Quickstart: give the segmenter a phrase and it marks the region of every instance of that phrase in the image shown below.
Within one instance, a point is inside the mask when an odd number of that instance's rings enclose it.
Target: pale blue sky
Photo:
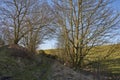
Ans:
[[[54,39],[50,39],[52,40],[46,40],[43,44],[38,47],[41,49],[54,49],[56,46],[56,40]]]
[[[116,1],[112,4],[110,5],[114,7],[114,9],[118,10],[119,12],[120,10],[120,0],[114,0]]]
[[[50,40],[48,40],[43,43],[45,44],[40,45],[40,49],[52,49],[56,47],[56,40],[54,39]],[[111,7],[113,7],[113,9],[120,11],[120,0],[115,0],[115,2],[111,4]]]

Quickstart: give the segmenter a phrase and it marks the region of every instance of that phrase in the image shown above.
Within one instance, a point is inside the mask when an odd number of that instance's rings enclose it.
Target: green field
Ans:
[[[117,45],[111,45],[97,46],[92,49],[91,49],[90,53],[84,58],[87,60],[86,63],[91,63],[90,68],[97,68],[99,66],[102,72],[103,70],[104,74],[106,71],[106,73],[110,73],[119,75],[120,73],[120,44],[115,44]],[[58,49],[47,49],[49,50],[44,50],[44,52],[48,54],[55,55],[60,54],[60,51],[62,50]]]

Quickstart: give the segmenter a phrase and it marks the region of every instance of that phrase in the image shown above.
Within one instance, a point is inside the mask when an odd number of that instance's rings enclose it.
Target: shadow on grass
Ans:
[[[41,54],[32,56],[31,55],[32,59],[30,59],[27,57],[26,57],[27,55],[23,53],[23,51],[16,49],[17,50],[7,48],[7,46],[3,46],[5,47],[1,47],[0,50],[0,80],[4,78],[8,78],[10,76],[11,79],[14,80],[51,80],[49,79],[51,76],[51,66],[54,62],[54,60],[48,57],[48,54],[47,56],[44,54],[45,55]],[[15,54],[15,56],[13,55],[9,55],[11,54]],[[29,53],[28,54],[29,56]],[[22,55],[24,56],[21,56]]]
[[[100,79],[105,80],[119,80],[120,78],[120,58],[116,59],[111,59],[107,60],[95,61],[91,62],[87,67],[88,67],[88,71],[86,71],[86,69],[83,71],[82,72],[86,74],[86,75],[91,74],[97,78],[98,80],[102,80]]]

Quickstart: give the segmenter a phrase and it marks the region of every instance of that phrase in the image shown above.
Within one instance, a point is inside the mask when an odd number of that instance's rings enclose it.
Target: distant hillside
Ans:
[[[87,55],[87,59],[88,57],[94,59],[100,57],[98,58],[103,58],[103,57],[111,59],[115,59],[120,58],[120,44],[117,44],[113,45],[107,45],[101,46],[97,46],[92,49],[91,50],[89,54]],[[45,49],[47,50],[42,50],[47,54],[55,55],[62,54],[60,53],[64,50],[60,49]]]

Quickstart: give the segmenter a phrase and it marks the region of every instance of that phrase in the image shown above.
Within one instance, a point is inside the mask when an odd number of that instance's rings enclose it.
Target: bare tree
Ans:
[[[109,3],[111,3],[111,0],[74,0],[58,0],[60,1],[53,0],[54,4],[55,11],[56,15],[56,25],[60,27],[61,33],[60,38],[64,40],[65,41],[62,41],[64,52],[65,53],[75,69],[77,69],[81,68],[84,62],[85,57],[90,53],[90,50],[96,46],[105,44],[105,43],[109,42],[109,40],[114,32],[113,30],[119,22],[119,14],[118,14],[109,7]]]
[[[44,40],[51,38],[52,38],[52,36],[55,30],[55,27],[53,26],[52,25],[54,19],[54,15],[53,14],[52,9],[48,4],[47,2],[41,2],[41,3],[40,5],[36,5],[32,11],[32,12],[28,19],[27,20],[27,26],[30,26],[28,27],[29,29],[27,30],[31,30],[27,33],[29,34],[27,34],[23,37],[21,41],[24,46],[26,46],[31,52],[35,52],[35,51],[38,47],[38,46],[44,42]]]
[[[28,48],[30,51],[35,52],[35,50],[38,46],[38,45],[42,43],[44,39],[47,39],[51,37],[54,32],[55,27],[51,25],[54,18],[53,13],[51,7],[47,2],[47,0],[46,1],[34,0],[24,0],[26,1],[20,0],[5,0],[3,1],[1,0],[0,12],[1,16],[0,17],[1,21],[0,22],[2,26],[2,29],[4,33],[4,38],[8,43],[15,44],[21,44]]]
[[[31,9],[33,9],[33,8],[37,3],[38,5],[38,0],[33,0],[35,1],[31,0],[23,0],[25,1],[21,0],[1,0],[0,13],[1,22],[2,28],[3,26],[5,30],[7,29],[9,33],[7,34],[9,35],[8,39],[12,40],[11,43],[14,44],[18,44],[18,43],[24,35],[25,35],[31,30],[28,30],[28,26],[26,26],[26,19],[30,13]],[[6,35],[6,32],[5,33]]]

